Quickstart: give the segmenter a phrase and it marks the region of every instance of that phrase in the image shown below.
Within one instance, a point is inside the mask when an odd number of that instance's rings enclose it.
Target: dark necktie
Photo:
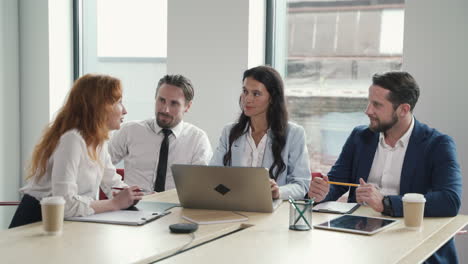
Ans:
[[[157,170],[157,174],[154,189],[157,192],[161,192],[165,190],[166,175],[167,167],[168,156],[169,142],[169,137],[172,133],[173,132],[169,129],[164,128],[162,131],[164,135],[164,138],[162,142],[160,147],[159,160]]]

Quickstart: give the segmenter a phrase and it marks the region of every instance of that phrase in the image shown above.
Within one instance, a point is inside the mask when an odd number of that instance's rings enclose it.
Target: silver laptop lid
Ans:
[[[171,167],[180,203],[185,208],[224,210],[240,211],[263,212],[273,212],[273,207],[268,171],[266,168],[238,167],[205,166],[195,165],[185,165],[175,164]]]

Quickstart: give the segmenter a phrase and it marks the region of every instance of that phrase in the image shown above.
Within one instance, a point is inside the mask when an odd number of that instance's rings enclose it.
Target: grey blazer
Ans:
[[[302,199],[308,191],[311,177],[308,152],[307,152],[304,129],[300,126],[291,122],[288,122],[285,147],[282,152],[282,158],[286,165],[285,170],[277,177],[277,183],[280,189],[280,199],[288,199],[288,196],[292,196],[295,199]],[[229,147],[229,133],[234,124],[233,123],[224,127],[219,143],[210,162],[210,165],[219,166],[224,166],[223,162],[223,158]],[[247,138],[243,135],[233,142],[232,148],[231,163],[232,166],[240,166]],[[272,134],[268,131],[267,145],[265,149],[262,165],[262,167],[269,168],[273,164],[272,143]]]

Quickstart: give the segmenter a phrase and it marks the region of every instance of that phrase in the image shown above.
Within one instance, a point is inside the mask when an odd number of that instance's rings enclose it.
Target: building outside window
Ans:
[[[277,33],[273,38],[275,50],[273,64],[284,76],[286,89],[287,104],[291,120],[303,126],[307,134],[307,145],[311,160],[312,171],[327,173],[336,160],[346,140],[355,125],[368,125],[368,119],[364,112],[367,105],[368,90],[373,74],[402,69],[403,30],[404,20],[404,0],[351,0],[347,1],[315,0],[277,0],[275,4],[275,21]]]

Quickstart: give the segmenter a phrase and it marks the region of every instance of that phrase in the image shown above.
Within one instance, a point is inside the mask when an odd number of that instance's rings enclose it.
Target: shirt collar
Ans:
[[[251,135],[252,135],[252,127],[250,126],[248,126],[248,134]],[[270,128],[268,128],[265,133],[267,135],[269,135],[270,132]]]
[[[172,132],[172,133],[175,137],[176,138],[180,135],[183,129],[184,123],[184,122],[182,119],[175,127],[171,128]],[[157,123],[156,119],[154,119],[154,123],[155,131],[157,134],[161,134],[163,128],[159,127],[159,125]]]
[[[406,147],[408,145],[410,137],[412,133],[414,126],[414,115],[412,118],[411,124],[409,128],[401,138],[397,141],[396,146],[398,145],[402,147]],[[382,132],[381,132],[379,134],[379,140],[380,144],[384,147],[385,147],[389,146],[385,143],[384,133]]]

